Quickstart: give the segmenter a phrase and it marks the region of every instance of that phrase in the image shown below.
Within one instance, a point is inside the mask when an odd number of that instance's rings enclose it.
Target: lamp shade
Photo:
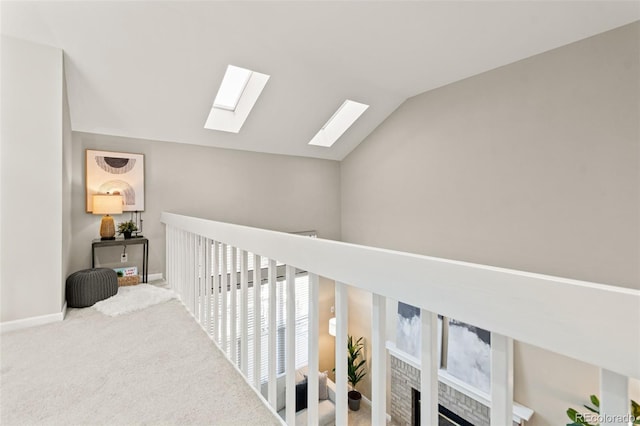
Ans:
[[[329,319],[329,333],[330,335],[335,337],[336,335],[336,318],[334,317]]]
[[[120,214],[123,212],[122,203],[122,195],[97,194],[93,196],[93,208],[92,213],[97,215],[100,214],[104,215],[115,214]]]

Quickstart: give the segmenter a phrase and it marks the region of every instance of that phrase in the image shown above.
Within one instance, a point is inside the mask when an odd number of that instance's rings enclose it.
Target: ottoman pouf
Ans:
[[[78,271],[70,275],[66,281],[66,292],[67,306],[75,308],[82,308],[91,306],[97,302],[108,298],[114,295],[118,292],[118,287],[117,274],[114,270],[106,268],[96,268]]]

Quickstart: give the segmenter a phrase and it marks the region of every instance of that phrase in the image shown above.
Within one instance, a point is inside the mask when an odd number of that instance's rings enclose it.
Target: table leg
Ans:
[[[148,246],[148,242],[144,244],[143,245],[143,266],[144,282],[148,284],[148,252],[149,250]]]

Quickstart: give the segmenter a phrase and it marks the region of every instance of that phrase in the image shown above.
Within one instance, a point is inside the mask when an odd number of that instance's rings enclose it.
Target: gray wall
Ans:
[[[4,322],[60,313],[63,303],[62,263],[63,183],[62,171],[63,135],[63,57],[60,49],[3,36],[1,40],[2,112],[0,183],[1,202],[0,213],[0,283],[1,312],[0,321]]]
[[[640,225],[639,78],[640,24],[636,23],[410,98],[341,163],[342,237],[345,241],[640,289]],[[533,425],[566,423],[565,408],[581,405],[590,393],[597,393],[597,369],[523,344],[516,344],[515,400],[536,410]],[[368,330],[352,320],[353,330],[367,336]],[[352,319],[357,316],[358,305],[350,307]]]
[[[314,230],[323,238],[338,239],[340,231],[339,163],[334,161],[248,152],[189,145],[73,132],[72,253],[72,270],[87,268],[91,263],[90,242],[99,235],[100,216],[85,213],[85,149],[94,149],[145,154],[145,190],[144,235],[150,239],[150,273],[164,273],[164,226],[160,222],[160,212],[167,211],[226,222],[288,232]],[[99,249],[99,264],[106,266],[118,266],[120,249]],[[140,250],[133,246],[128,250],[130,263],[136,264]],[[116,224],[129,218],[129,213],[114,216]]]

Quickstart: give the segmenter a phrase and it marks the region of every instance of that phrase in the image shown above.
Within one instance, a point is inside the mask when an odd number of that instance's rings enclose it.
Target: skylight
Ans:
[[[345,132],[364,112],[370,106],[365,104],[360,103],[350,100],[346,100],[308,144],[313,145],[327,147],[331,147]]]
[[[228,65],[222,82],[215,99],[213,106],[219,108],[234,111],[236,108],[241,96],[245,89],[253,71],[231,65]]]
[[[229,65],[226,71],[210,112],[204,127],[208,129],[237,133],[239,132],[269,79],[269,75],[264,74],[231,65]]]

